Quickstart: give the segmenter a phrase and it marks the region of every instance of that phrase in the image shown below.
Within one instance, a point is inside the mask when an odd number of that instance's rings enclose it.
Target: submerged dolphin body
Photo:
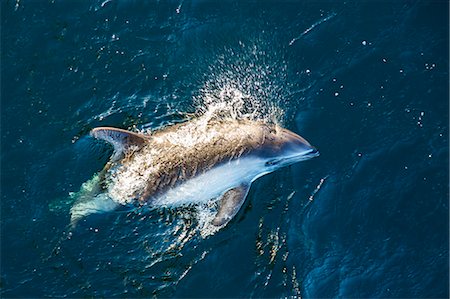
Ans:
[[[89,200],[79,200],[71,209],[71,223],[75,223],[81,218],[92,213],[109,211],[121,204],[135,203],[173,207],[195,203],[205,203],[215,198],[220,198],[219,207],[212,224],[216,226],[224,226],[236,215],[243,203],[253,181],[260,177],[277,169],[318,155],[318,151],[303,138],[296,134],[277,125],[269,124],[260,121],[225,119],[218,120],[198,118],[181,124],[171,126],[148,135],[140,134],[116,128],[103,127],[95,128],[90,132],[93,137],[104,140],[112,144],[114,148],[114,154],[98,177],[97,187],[90,191]]]

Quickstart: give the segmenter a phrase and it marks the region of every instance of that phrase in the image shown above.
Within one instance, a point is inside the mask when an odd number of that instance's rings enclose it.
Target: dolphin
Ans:
[[[85,196],[71,207],[71,223],[73,224],[83,217],[92,213],[110,211],[121,205],[134,204],[142,205],[174,207],[192,204],[206,203],[214,199],[219,200],[218,210],[212,222],[214,226],[221,227],[226,225],[237,213],[244,202],[253,181],[280,168],[317,156],[319,152],[310,143],[300,136],[278,125],[257,120],[237,119],[209,119],[201,117],[145,134],[110,127],[98,127],[91,130],[90,135],[95,138],[109,143],[115,148],[110,160],[96,178],[96,187],[89,189],[89,196]]]

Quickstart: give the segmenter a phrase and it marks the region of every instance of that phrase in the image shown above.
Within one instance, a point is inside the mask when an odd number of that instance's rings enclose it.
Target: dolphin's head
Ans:
[[[260,147],[261,156],[263,157],[266,162],[265,165],[270,168],[275,169],[301,161],[306,160],[319,155],[318,150],[302,137],[289,130],[288,130],[277,125],[267,127],[264,131],[264,137]]]

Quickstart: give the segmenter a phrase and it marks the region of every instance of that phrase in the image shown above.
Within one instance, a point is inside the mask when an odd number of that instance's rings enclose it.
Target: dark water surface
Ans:
[[[275,3],[200,1],[154,2],[114,1],[1,1],[1,297],[257,297],[449,297],[449,183],[448,1],[367,1],[353,2],[297,1]],[[255,182],[241,211],[227,227],[205,238],[183,212],[158,210],[139,214],[125,210],[89,217],[68,235],[70,192],[75,192],[105,164],[111,149],[86,136],[91,128],[105,125],[131,129],[153,129],[184,120],[211,96],[232,90],[230,98],[241,92],[264,107],[275,105],[283,112],[283,125],[305,137],[320,150],[320,156],[265,176]]]

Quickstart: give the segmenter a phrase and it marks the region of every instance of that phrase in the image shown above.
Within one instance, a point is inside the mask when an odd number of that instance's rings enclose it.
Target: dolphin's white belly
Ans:
[[[224,164],[217,166],[206,172],[185,182],[178,186],[169,190],[154,200],[151,205],[170,206],[178,206],[199,203],[204,203],[223,194],[226,191],[242,184],[248,184],[257,178],[267,173],[267,169],[264,165],[265,161],[259,158],[253,157],[247,157],[241,159],[233,160]]]

